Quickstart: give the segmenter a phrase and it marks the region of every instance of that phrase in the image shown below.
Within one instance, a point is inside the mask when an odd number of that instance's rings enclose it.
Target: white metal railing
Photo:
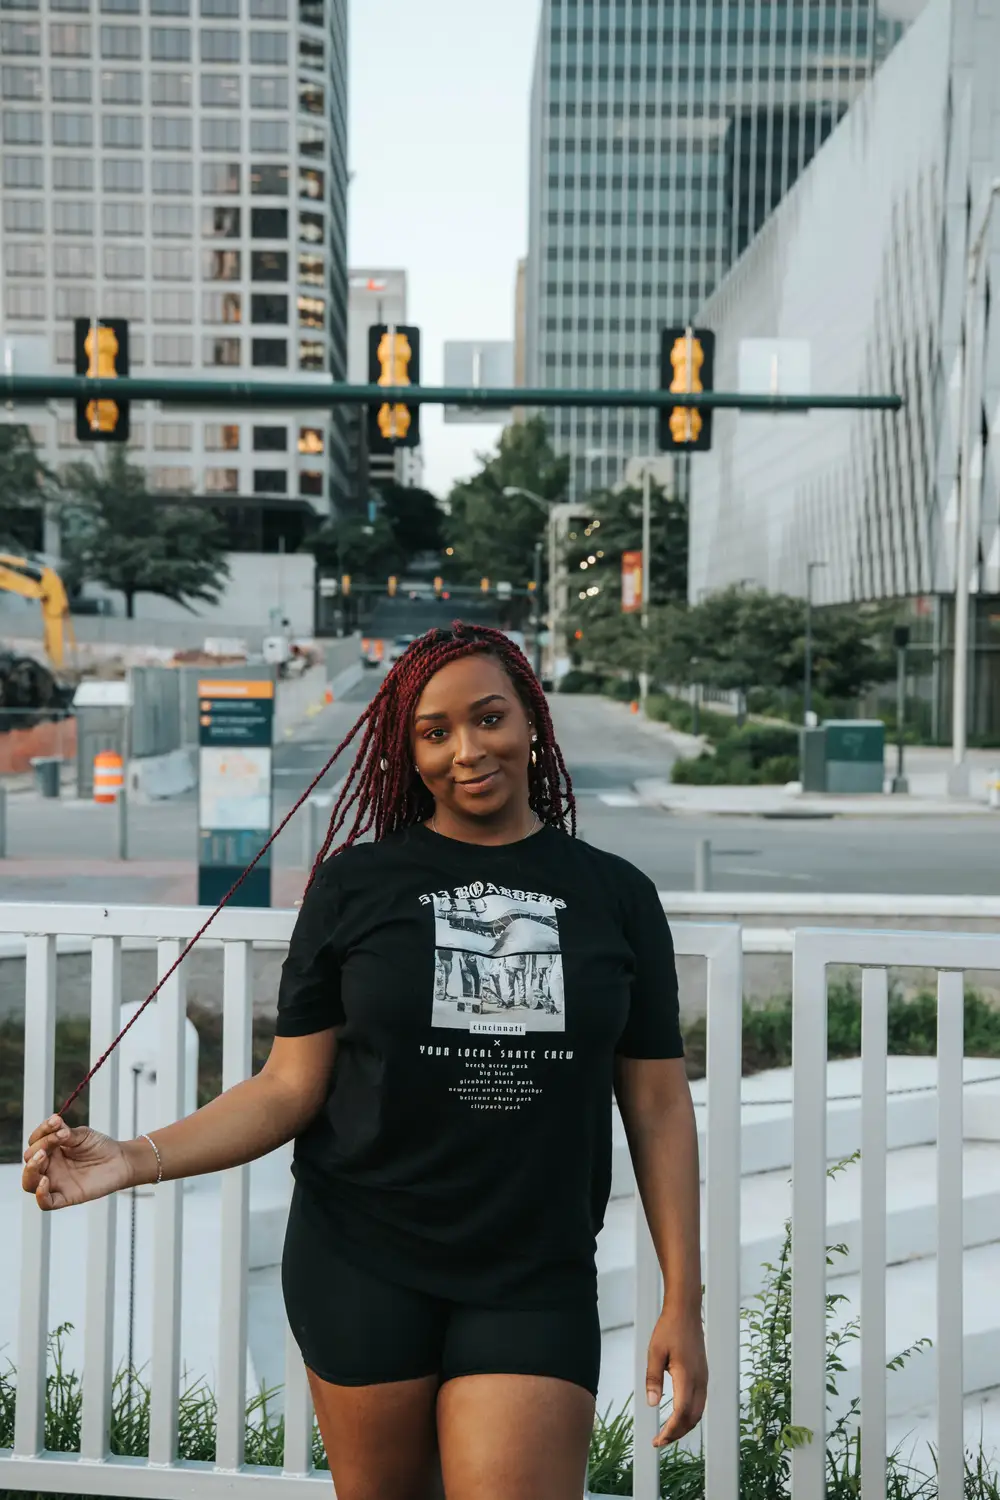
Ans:
[[[824,1494],[827,1103],[826,969],[831,963],[860,965],[863,971],[861,1279],[863,1327],[861,1358],[864,1496],[882,1496],[885,1481],[886,1035],[889,965],[939,971],[939,1161],[937,1353],[939,1380],[938,1450],[941,1496],[960,1497],[963,1455],[962,1282],[963,971],[1000,969],[1000,935],[828,929],[743,930],[735,922],[679,923],[673,927],[677,952],[707,960],[706,1333],[712,1381],[705,1421],[706,1493],[713,1500],[739,1500],[741,1068],[742,956],[746,951],[793,951],[793,1423],[811,1428],[815,1439],[793,1455],[793,1500],[820,1500]],[[90,1205],[81,1215],[86,1280],[81,1453],[52,1454],[43,1449],[52,1219],[23,1199],[20,1286],[1,1293],[19,1299],[15,1447],[0,1454],[0,1489],[150,1497],[246,1493],[279,1497],[291,1485],[329,1484],[311,1465],[312,1408],[301,1360],[290,1335],[287,1340],[284,1461],[281,1470],[245,1466],[249,1168],[222,1173],[220,1216],[217,1460],[214,1465],[176,1460],[180,1364],[182,1188],[166,1183],[156,1191],[149,1460],[109,1457],[116,1199]],[[204,918],[197,909],[0,904],[0,936],[23,936],[26,983],[24,1105],[26,1127],[52,1110],[56,999],[56,952],[85,939],[91,946],[91,1052],[96,1059],[120,1028],[122,944],[156,944],[161,975]],[[217,919],[210,941],[223,947],[223,1084],[227,1088],[251,1072],[251,949],[287,943],[295,912],[228,910]],[[650,1442],[658,1416],[644,1403],[645,1341],[660,1307],[659,1272],[641,1210],[637,1208],[635,1262],[635,1500],[654,1500],[659,1462]],[[183,1112],[185,978],[183,966],[158,997],[158,1114],[166,1121]],[[115,1055],[90,1087],[90,1121],[97,1128],[117,1135],[118,1081]],[[776,916],[802,904],[802,899],[733,896],[697,897],[698,908]],[[691,904],[691,898],[666,897],[668,909]],[[884,908],[901,915],[907,902],[893,899]]]

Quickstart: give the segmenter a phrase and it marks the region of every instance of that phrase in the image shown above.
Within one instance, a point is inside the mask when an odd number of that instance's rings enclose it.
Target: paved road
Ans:
[[[635,861],[664,889],[689,890],[693,885],[696,846],[701,837],[713,840],[713,887],[727,891],[995,894],[998,890],[1000,827],[992,819],[865,823],[861,820],[777,823],[763,820],[677,817],[638,805],[631,788],[636,779],[668,776],[673,753],[667,738],[639,724],[616,706],[598,700],[556,697],[552,712],[576,788],[583,837]],[[48,803],[29,795],[9,799],[9,859],[0,866],[0,900],[190,901],[193,897],[193,853],[197,831],[194,796],[130,809],[132,866],[117,864],[115,811],[90,804]],[[329,707],[276,751],[276,803],[279,819],[288,811],[347,732],[377,684],[367,678],[343,701]],[[276,845],[276,900],[291,900],[299,892],[305,859],[305,814],[300,814]],[[348,763],[345,756],[323,785],[332,786]]]

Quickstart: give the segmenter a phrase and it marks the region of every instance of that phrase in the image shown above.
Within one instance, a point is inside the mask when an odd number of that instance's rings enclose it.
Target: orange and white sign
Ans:
[[[207,679],[198,682],[198,697],[207,699],[214,698],[249,699],[274,699],[274,683],[270,680],[225,680]]]
[[[643,605],[643,555],[641,549],[622,553],[622,612],[635,612],[641,610]]]

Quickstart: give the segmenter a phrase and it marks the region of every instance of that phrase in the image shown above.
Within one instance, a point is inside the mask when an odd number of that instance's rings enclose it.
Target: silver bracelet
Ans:
[[[156,1185],[160,1184],[162,1180],[162,1159],[159,1151],[155,1143],[149,1135],[141,1134],[139,1138],[147,1140],[155,1155],[157,1163],[157,1168]]]

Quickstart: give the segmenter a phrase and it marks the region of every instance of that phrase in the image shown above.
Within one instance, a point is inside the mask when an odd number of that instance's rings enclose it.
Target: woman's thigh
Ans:
[[[317,1420],[329,1462],[337,1500],[433,1500],[438,1494],[438,1464],[435,1425],[435,1403],[439,1384],[437,1376],[363,1386],[340,1386],[324,1381],[310,1371],[309,1378]]]
[[[592,1394],[583,1387],[561,1379],[539,1376],[480,1374],[447,1380],[438,1393],[438,1439],[446,1500],[568,1500],[580,1500],[585,1490],[588,1453],[596,1403]]]

